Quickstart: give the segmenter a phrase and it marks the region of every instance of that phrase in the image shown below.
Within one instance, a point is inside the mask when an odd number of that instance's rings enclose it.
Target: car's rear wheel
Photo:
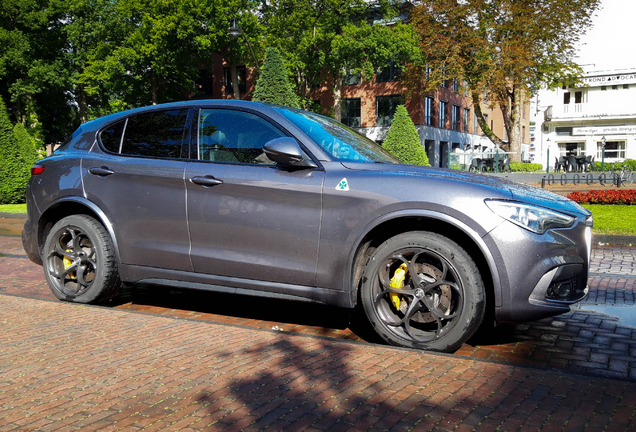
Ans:
[[[121,285],[112,241],[108,233],[98,221],[88,215],[72,215],[62,219],[55,224],[50,231],[45,241],[43,255],[45,277],[53,293],[61,300],[80,303],[97,303],[108,300],[116,295]]]
[[[438,234],[426,232],[410,232],[395,236],[379,246],[370,259],[365,269],[361,294],[363,308],[370,323],[381,338],[389,344],[406,347],[445,352],[452,352],[461,346],[479,327],[485,314],[485,296],[483,283],[478,268],[467,252],[456,243]]]

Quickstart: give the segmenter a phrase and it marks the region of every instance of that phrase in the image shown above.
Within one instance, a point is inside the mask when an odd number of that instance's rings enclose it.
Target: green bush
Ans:
[[[615,169],[619,170],[623,164],[628,166],[631,170],[636,171],[636,160],[632,159],[625,159],[623,162],[615,163]],[[611,171],[612,167],[612,163],[605,161],[604,167],[604,171]],[[601,161],[595,161],[594,166],[595,164],[595,171],[601,171],[601,167],[602,163]]]
[[[396,110],[390,129],[382,145],[384,149],[391,153],[403,162],[407,164],[430,166],[428,158],[425,151],[420,142],[419,135],[404,105],[399,105]]]
[[[266,50],[266,55],[263,66],[260,73],[260,76],[256,84],[252,100],[258,102],[264,102],[298,108],[300,108],[298,98],[293,91],[280,52],[275,48],[271,47]]]
[[[544,167],[540,164],[532,163],[526,163],[512,162],[511,161],[510,166],[512,172],[533,172],[542,171]]]

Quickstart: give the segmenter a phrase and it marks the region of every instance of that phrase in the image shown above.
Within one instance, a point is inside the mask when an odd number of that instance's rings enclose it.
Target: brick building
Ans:
[[[478,125],[470,96],[458,83],[450,80],[443,86],[427,94],[421,94],[404,102],[404,86],[398,68],[388,67],[376,73],[372,79],[362,81],[359,76],[351,75],[344,77],[341,94],[341,121],[379,143],[383,141],[390,127],[394,111],[397,105],[404,103],[419,133],[421,142],[426,151],[432,166],[446,167],[450,165],[451,153],[478,153],[491,151],[496,147],[482,132]],[[213,71],[202,71],[201,78],[197,85],[203,98],[232,98],[232,91],[229,65],[219,56],[215,59]],[[324,114],[333,114],[334,101],[333,86],[324,82],[322,87],[313,91],[314,106]],[[249,100],[254,87],[255,73],[244,66],[237,66],[241,98]],[[494,133],[505,140],[506,136],[501,113],[498,109],[492,110],[482,105],[483,114]],[[527,156],[530,142],[529,121],[529,104],[522,108],[522,139]]]

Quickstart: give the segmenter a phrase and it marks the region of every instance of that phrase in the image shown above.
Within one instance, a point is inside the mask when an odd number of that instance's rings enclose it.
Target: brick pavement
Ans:
[[[562,371],[499,364],[456,356],[436,355],[401,349],[279,332],[135,313],[110,308],[83,306],[0,295],[0,347],[0,431],[27,430],[58,431],[84,430],[125,431],[150,430],[190,431],[246,430],[334,431],[383,430],[489,431],[500,430],[627,431],[636,429],[636,383],[569,374]]]
[[[636,334],[634,329],[614,316],[591,310],[577,310],[560,316],[518,325],[502,325],[471,340],[457,351],[457,355],[506,363],[559,368],[599,376],[636,380]],[[115,308],[179,318],[234,324],[269,329],[274,328],[296,333],[319,335],[342,339],[377,341],[344,310],[322,306],[265,299],[254,299],[213,293],[140,286],[126,292],[110,304]],[[589,298],[582,305],[592,307],[599,305],[632,306],[633,302],[636,263],[635,256],[636,248],[604,246],[593,248]],[[29,262],[22,250],[19,237],[0,236],[0,266],[10,271],[0,273],[0,293],[56,301],[43,280],[42,268]]]

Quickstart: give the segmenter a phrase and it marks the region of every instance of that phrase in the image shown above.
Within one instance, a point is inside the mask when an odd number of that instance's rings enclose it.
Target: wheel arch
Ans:
[[[388,239],[396,235],[412,231],[424,231],[433,232],[444,236],[452,240],[462,247],[474,260],[479,270],[486,289],[486,299],[488,311],[494,314],[494,308],[502,302],[501,282],[495,260],[481,236],[473,229],[464,223],[451,216],[430,211],[401,211],[385,215],[369,224],[358,236],[351,249],[347,266],[348,271],[345,276],[345,285],[350,291],[352,301],[355,306],[358,300],[358,294],[363,272],[367,262],[375,248]]]
[[[37,239],[39,251],[42,251],[46,238],[54,224],[61,219],[67,216],[78,214],[82,214],[90,216],[99,221],[107,231],[111,238],[114,248],[117,262],[121,264],[117,240],[112,225],[107,217],[101,209],[94,203],[82,197],[71,196],[62,198],[51,205],[43,212],[38,221],[38,232]]]

